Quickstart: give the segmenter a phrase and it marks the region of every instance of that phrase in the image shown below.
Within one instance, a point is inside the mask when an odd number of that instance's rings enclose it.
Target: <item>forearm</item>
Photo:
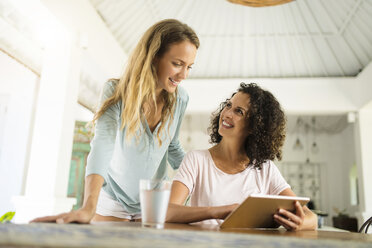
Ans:
[[[85,178],[84,200],[83,203],[82,208],[83,208],[93,213],[95,213],[98,199],[100,191],[102,187],[104,181],[103,177],[97,174],[91,174]]]
[[[193,207],[176,204],[170,203],[168,207],[166,222],[181,223],[189,223],[201,221],[209,219],[224,219],[230,211],[227,210],[227,206],[215,207]]]

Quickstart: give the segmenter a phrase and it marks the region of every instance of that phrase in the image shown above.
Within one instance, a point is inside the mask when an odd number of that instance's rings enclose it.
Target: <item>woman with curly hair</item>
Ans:
[[[282,158],[282,148],[285,138],[285,131],[286,119],[279,103],[271,93],[262,89],[255,84],[241,84],[238,91],[233,94],[231,98],[222,103],[212,117],[209,129],[211,140],[215,145],[207,150],[190,151],[184,158],[179,170],[174,179],[167,216],[167,222],[187,223],[203,221],[203,223],[219,223],[248,196],[254,193],[275,195],[296,196],[278,170],[272,160]],[[302,207],[297,201],[295,205],[296,211],[292,213],[280,208],[273,218],[279,225],[283,225],[288,230],[316,230],[317,217],[306,206]],[[190,196],[190,206],[183,205],[188,196]]]

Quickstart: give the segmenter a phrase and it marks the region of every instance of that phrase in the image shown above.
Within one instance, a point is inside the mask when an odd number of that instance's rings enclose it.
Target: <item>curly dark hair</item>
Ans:
[[[209,126],[208,131],[210,138],[210,143],[217,144],[222,140],[222,136],[218,133],[220,116],[227,103],[238,91],[249,95],[250,99],[250,103],[247,118],[249,133],[244,143],[246,153],[250,161],[249,165],[253,165],[256,168],[261,169],[263,163],[268,160],[273,160],[276,158],[281,161],[282,155],[282,148],[285,139],[286,119],[285,115],[277,99],[268,91],[264,90],[255,83],[245,84],[247,83],[241,83],[237,92],[233,93],[231,97],[225,101],[221,103],[219,109],[212,113],[210,126]]]

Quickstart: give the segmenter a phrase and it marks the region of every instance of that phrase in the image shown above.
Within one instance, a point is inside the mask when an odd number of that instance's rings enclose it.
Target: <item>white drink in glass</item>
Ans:
[[[147,180],[140,180],[140,200],[141,204],[142,224],[143,226],[148,227],[163,228],[166,216],[169,201],[171,185],[171,181]]]

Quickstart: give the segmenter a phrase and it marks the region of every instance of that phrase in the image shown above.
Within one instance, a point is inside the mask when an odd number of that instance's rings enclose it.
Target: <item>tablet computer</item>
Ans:
[[[220,226],[221,230],[223,228],[273,228],[277,226],[277,223],[274,221],[273,216],[279,208],[282,208],[294,212],[295,210],[294,202],[299,201],[302,206],[309,202],[310,198],[306,197],[278,196],[280,195],[262,195],[252,194],[245,199],[239,206],[226,217],[224,221]]]

